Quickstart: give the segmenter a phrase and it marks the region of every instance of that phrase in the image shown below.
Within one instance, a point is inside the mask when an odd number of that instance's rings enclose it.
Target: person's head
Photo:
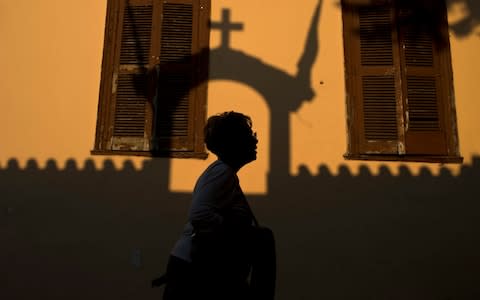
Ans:
[[[257,140],[256,135],[252,130],[252,122],[249,116],[236,112],[231,111],[212,116],[207,121],[205,128],[205,143],[208,150],[217,155],[219,159],[237,169],[250,162],[256,159]]]

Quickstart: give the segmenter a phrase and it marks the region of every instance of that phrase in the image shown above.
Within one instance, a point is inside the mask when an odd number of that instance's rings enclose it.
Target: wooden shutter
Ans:
[[[436,1],[408,0],[403,1],[383,0],[343,0],[344,35],[347,93],[349,140],[349,155],[365,155],[426,156],[459,156],[456,144],[456,125],[453,104],[448,31],[445,6]],[[433,15],[435,20],[429,19],[425,20],[425,15]],[[428,13],[419,9],[431,9]]]
[[[401,65],[403,72],[402,76],[406,123],[406,154],[425,155],[449,155],[447,133],[446,129],[451,122],[450,117],[453,113],[448,106],[449,84],[447,73],[444,67],[442,57],[447,46],[448,36],[438,34],[446,31],[448,27],[445,8],[441,1],[437,1],[424,8],[421,1],[405,1],[398,4],[399,29],[399,38],[401,53]]]
[[[366,154],[398,154],[404,152],[403,141],[404,133],[402,125],[403,120],[400,83],[399,56],[398,50],[395,46],[397,42],[394,7],[391,1],[377,1],[373,4],[358,5],[356,1],[344,1],[344,39],[346,43],[345,54],[349,83],[349,100],[351,107],[351,122],[350,126],[351,134],[355,134],[355,143],[351,145],[354,152]]]
[[[108,2],[104,52],[96,140],[94,153],[111,152],[122,154],[151,155],[168,155],[174,152],[196,152],[195,156],[201,155],[203,151],[202,131],[204,126],[206,107],[206,81],[208,77],[208,54],[210,0],[110,0]]]
[[[160,33],[158,83],[157,95],[154,102],[155,106],[154,146],[156,151],[193,151],[194,145],[195,106],[197,102],[197,94],[196,85],[198,81],[196,71],[198,67],[199,59],[194,56],[200,52],[199,36],[200,20],[200,2],[192,0],[168,0],[162,2],[162,13]]]
[[[122,1],[119,8],[121,18],[118,28],[117,42],[118,48],[115,65],[113,70],[112,89],[112,96],[114,100],[112,104],[113,124],[113,129],[111,143],[111,150],[134,151],[150,151],[150,140],[152,112],[147,93],[147,72],[153,63],[152,58],[152,40],[154,36],[152,30],[154,6],[152,0],[128,0]]]

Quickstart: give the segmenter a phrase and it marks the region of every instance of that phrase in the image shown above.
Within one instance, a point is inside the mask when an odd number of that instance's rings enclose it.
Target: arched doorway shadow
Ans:
[[[271,121],[270,110],[264,97],[256,90],[245,84],[236,81],[228,80],[212,80],[209,83],[208,95],[210,100],[207,109],[208,115],[213,115],[227,111],[239,111],[251,117],[253,121],[253,129],[256,133],[258,138],[257,151],[257,160],[253,163],[246,166],[240,170],[239,175],[243,191],[252,195],[266,195],[268,192],[268,184],[267,179],[269,171],[270,135],[270,127]],[[216,159],[215,155],[209,155],[208,159],[208,163],[212,162]]]
[[[228,39],[223,35],[222,45],[210,51],[210,61],[209,80],[229,80],[245,84],[258,92],[266,101],[270,111],[271,121],[270,130],[269,177],[268,191],[273,191],[278,183],[289,177],[290,155],[290,138],[289,113],[298,109],[303,102],[313,99],[314,92],[311,86],[311,73],[313,64],[317,56],[319,46],[318,37],[318,27],[322,0],[319,1],[315,9],[307,36],[303,54],[299,60],[297,73],[292,75],[253,56],[240,51],[229,48],[227,43]],[[223,16],[230,16],[227,12]]]
[[[213,80],[209,82],[208,95],[210,100],[207,107],[207,115],[209,116],[221,113],[227,111],[236,111],[241,112],[251,117],[253,121],[253,129],[257,134],[259,141],[257,151],[257,159],[255,163],[249,164],[240,170],[239,175],[242,187],[245,193],[252,195],[266,195],[268,192],[268,180],[267,182],[269,163],[268,159],[270,143],[270,110],[263,96],[249,86],[245,84],[230,80]],[[209,153],[206,160],[187,160],[183,159],[173,160],[170,162],[169,185],[169,191],[173,193],[190,193],[195,185],[198,178],[209,164],[214,162],[217,158],[213,153]]]
[[[289,114],[297,110],[303,102],[312,100],[315,95],[311,83],[311,74],[313,65],[317,57],[319,47],[318,30],[321,9],[323,0],[319,0],[315,8],[307,35],[303,52],[298,61],[296,74],[290,74],[279,68],[266,63],[254,56],[229,47],[229,31],[234,30],[239,30],[243,28],[242,24],[230,23],[230,14],[228,9],[224,9],[222,23],[211,23],[211,29],[222,29],[222,44],[216,49],[203,49],[191,57],[192,60],[202,60],[208,57],[209,67],[209,72],[201,71],[189,87],[189,90],[185,89],[181,94],[186,94],[191,89],[198,86],[207,81],[227,80],[244,84],[253,89],[265,99],[270,112],[270,137],[268,185],[267,189],[270,193],[275,190],[275,186],[279,186],[289,178],[290,156],[290,129]],[[168,166],[165,171],[167,186],[169,186],[169,177],[170,163],[166,162]]]

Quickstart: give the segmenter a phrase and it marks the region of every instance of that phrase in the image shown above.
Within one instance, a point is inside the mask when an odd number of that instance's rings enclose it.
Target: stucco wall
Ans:
[[[208,114],[234,109],[251,115],[260,140],[258,160],[240,172],[241,182],[262,222],[272,227],[277,236],[279,273],[278,299],[474,299],[480,292],[473,278],[480,276],[478,253],[480,249],[476,182],[479,175],[480,127],[476,84],[480,77],[478,5],[471,1],[450,1],[451,42],[460,149],[466,161],[460,165],[344,161],[343,155],[346,150],[345,99],[341,11],[336,0],[323,0],[317,34],[319,46],[312,68],[311,82],[296,82],[297,64],[305,48],[317,0],[306,0],[293,9],[291,1],[212,1],[212,21],[220,21],[222,9],[230,9],[232,22],[243,23],[243,30],[231,32],[230,51],[220,51],[220,33],[214,29],[211,34],[211,80],[208,93]],[[163,271],[170,247],[178,235],[186,216],[190,192],[197,176],[213,160],[177,160],[90,156],[94,138],[103,43],[106,1],[90,0],[77,1],[49,0],[14,1],[0,0],[1,69],[0,84],[0,263],[8,280],[0,282],[0,290],[7,299],[26,299],[34,295],[49,299],[117,298],[122,299],[157,298],[161,291],[149,289],[149,280]],[[254,83],[234,79],[228,68],[241,63],[241,74],[251,72]],[[293,89],[306,84],[313,92],[313,97]],[[260,78],[277,78],[288,84],[280,85]],[[455,25],[469,19],[467,29]],[[288,147],[282,145],[284,135],[289,137]],[[229,57],[228,65],[218,62]]]

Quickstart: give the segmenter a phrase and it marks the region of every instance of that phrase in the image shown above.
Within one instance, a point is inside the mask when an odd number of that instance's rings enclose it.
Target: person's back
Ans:
[[[256,151],[257,139],[251,128],[251,118],[239,113],[230,112],[210,117],[205,128],[205,142],[208,149],[217,155],[218,159],[207,168],[198,179],[193,192],[188,221],[180,238],[173,248],[167,269],[167,284],[164,294],[164,300],[183,299],[227,299],[232,300],[251,299],[250,288],[247,281],[252,263],[256,261],[256,245],[259,240],[258,225],[245,197],[241,189],[237,175],[238,170],[246,164],[256,159]],[[273,285],[275,280],[275,269],[273,265],[273,281]],[[274,285],[271,289],[271,300],[273,298]],[[275,258],[273,249],[273,263]]]

